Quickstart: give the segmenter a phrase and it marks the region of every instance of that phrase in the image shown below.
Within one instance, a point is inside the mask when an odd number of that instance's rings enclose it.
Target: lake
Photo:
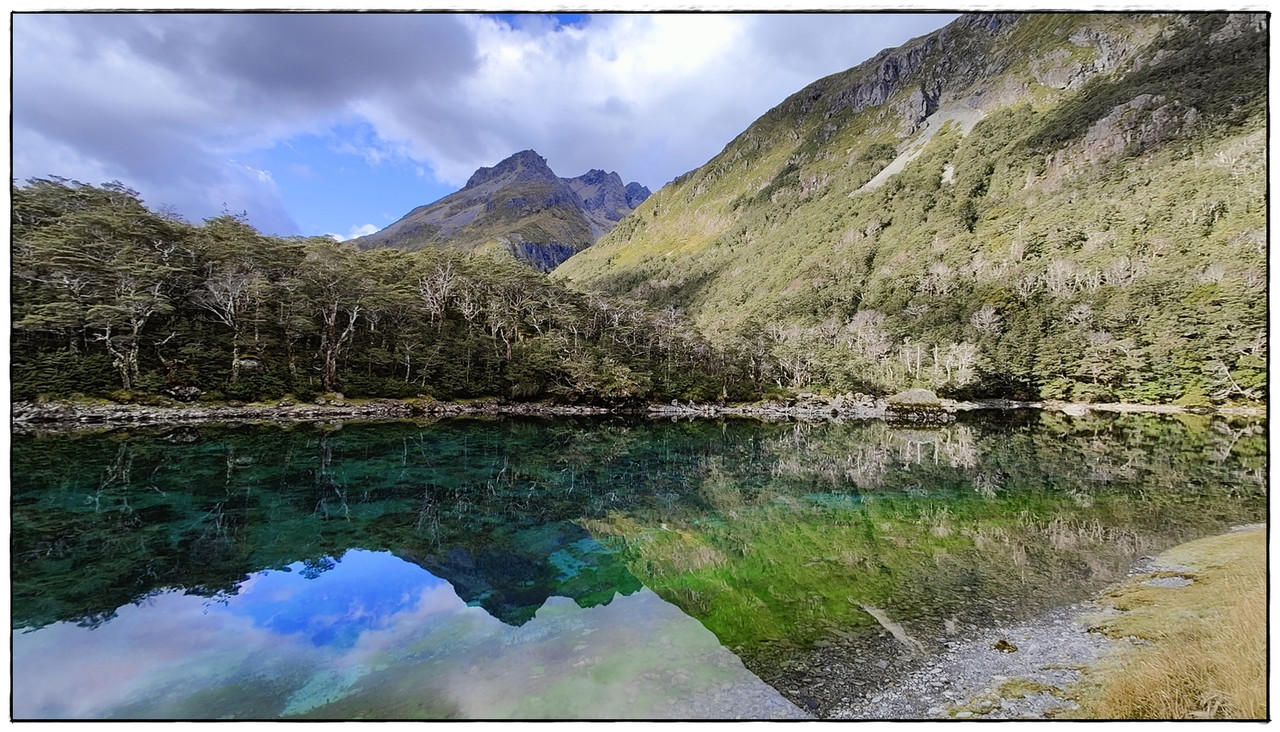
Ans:
[[[962,414],[956,423],[930,428],[881,422],[648,421],[629,419],[456,419],[422,422],[177,427],[14,435],[11,454],[13,715],[17,719],[781,719],[820,716],[849,689],[871,692],[903,656],[874,613],[898,622],[930,652],[945,633],[1021,618],[1086,598],[1124,576],[1133,560],[1188,540],[1267,519],[1266,420],[1186,415],[1065,414],[1027,410]]]

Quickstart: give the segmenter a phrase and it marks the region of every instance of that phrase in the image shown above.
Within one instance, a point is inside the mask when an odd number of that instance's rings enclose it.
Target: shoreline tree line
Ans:
[[[53,178],[35,179],[12,189],[12,371],[14,399],[95,397],[144,402],[151,398],[260,401],[340,392],[349,397],[550,399],[573,403],[623,403],[657,399],[753,398],[761,391],[733,353],[712,348],[672,313],[654,313],[620,299],[576,292],[510,258],[432,249],[411,253],[389,248],[364,251],[326,237],[276,237],[257,232],[241,215],[225,214],[196,225],[147,209],[136,192],[116,182],[99,186]]]
[[[512,399],[612,405],[670,401],[752,401],[807,390],[882,395],[921,386],[955,398],[1004,397],[1200,404],[1261,401],[1266,395],[1265,341],[1252,343],[1253,328],[1232,329],[1217,316],[1251,314],[1263,303],[1221,303],[1222,293],[1169,314],[1184,330],[1213,322],[1236,336],[1213,341],[1232,350],[1229,357],[1206,352],[1192,363],[1172,359],[1150,373],[1150,359],[1126,360],[1127,342],[1097,335],[1087,302],[1060,314],[1029,301],[1020,309],[965,306],[959,292],[941,292],[926,319],[940,329],[932,338],[907,339],[882,312],[863,309],[850,318],[832,317],[814,327],[750,317],[708,339],[677,308],[580,290],[507,257],[434,248],[410,253],[391,248],[365,250],[325,237],[279,237],[259,233],[241,215],[225,214],[197,225],[145,206],[138,193],[117,182],[97,186],[48,177],[12,186],[11,377],[13,400],[104,398],[119,402],[312,400],[328,392],[355,398]]]

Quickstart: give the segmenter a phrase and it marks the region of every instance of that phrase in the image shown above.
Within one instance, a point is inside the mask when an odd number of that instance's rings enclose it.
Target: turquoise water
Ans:
[[[15,718],[642,719],[797,718],[805,715],[784,679],[787,657],[875,629],[856,603],[875,604],[914,629],[954,616],[1028,612],[1081,597],[1112,580],[1138,555],[1266,516],[1265,423],[1247,420],[1119,415],[1081,419],[1032,413],[966,416],[959,424],[923,431],[876,422],[811,425],[600,420],[452,420],[430,423],[165,428],[14,436],[12,453],[13,711]]]

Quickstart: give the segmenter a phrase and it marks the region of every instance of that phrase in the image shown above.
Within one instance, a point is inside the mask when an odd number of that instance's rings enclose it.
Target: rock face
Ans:
[[[651,195],[650,189],[636,182],[631,182],[626,185],[625,190],[627,205],[633,209],[637,207]]]
[[[472,175],[463,189],[433,203],[417,208],[387,228],[356,240],[361,248],[394,247],[412,251],[432,246],[448,246],[468,251],[490,248],[500,249],[542,271],[550,271],[570,256],[594,243],[651,194],[647,188],[634,182],[625,185],[617,173],[595,169],[575,178],[558,178],[543,157],[531,149],[514,154],[494,166],[481,168]]]
[[[610,173],[598,169],[594,169],[581,176],[566,180],[569,185],[582,199],[585,210],[598,213],[606,219],[617,222],[635,207],[629,204],[626,187],[616,172]]]
[[[556,178],[544,159],[533,150],[527,150],[516,153],[492,167],[482,167],[473,174],[465,186],[464,190],[476,189],[491,181],[499,180],[508,183],[515,183],[536,180],[547,180]]]

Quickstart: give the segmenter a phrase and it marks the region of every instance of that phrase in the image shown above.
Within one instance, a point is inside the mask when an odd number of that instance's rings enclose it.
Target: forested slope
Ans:
[[[566,282],[685,313],[714,341],[740,350],[786,387],[883,392],[919,384],[952,394],[1203,404],[1266,398],[1266,184],[1267,22],[1261,14],[967,15],[947,27],[804,88],[755,122],[711,161],[663,188],[595,246],[571,258],[554,273]]]
[[[232,214],[194,225],[149,211],[134,192],[118,184],[98,186],[41,178],[12,188],[12,398],[107,397],[118,401],[223,400],[313,399],[318,393],[342,391],[347,397],[495,397],[605,403],[753,394],[754,387],[726,353],[713,349],[680,321],[616,299],[577,293],[505,255],[469,255],[450,248],[409,252],[388,248],[366,251],[325,238],[282,238],[263,235]]]

